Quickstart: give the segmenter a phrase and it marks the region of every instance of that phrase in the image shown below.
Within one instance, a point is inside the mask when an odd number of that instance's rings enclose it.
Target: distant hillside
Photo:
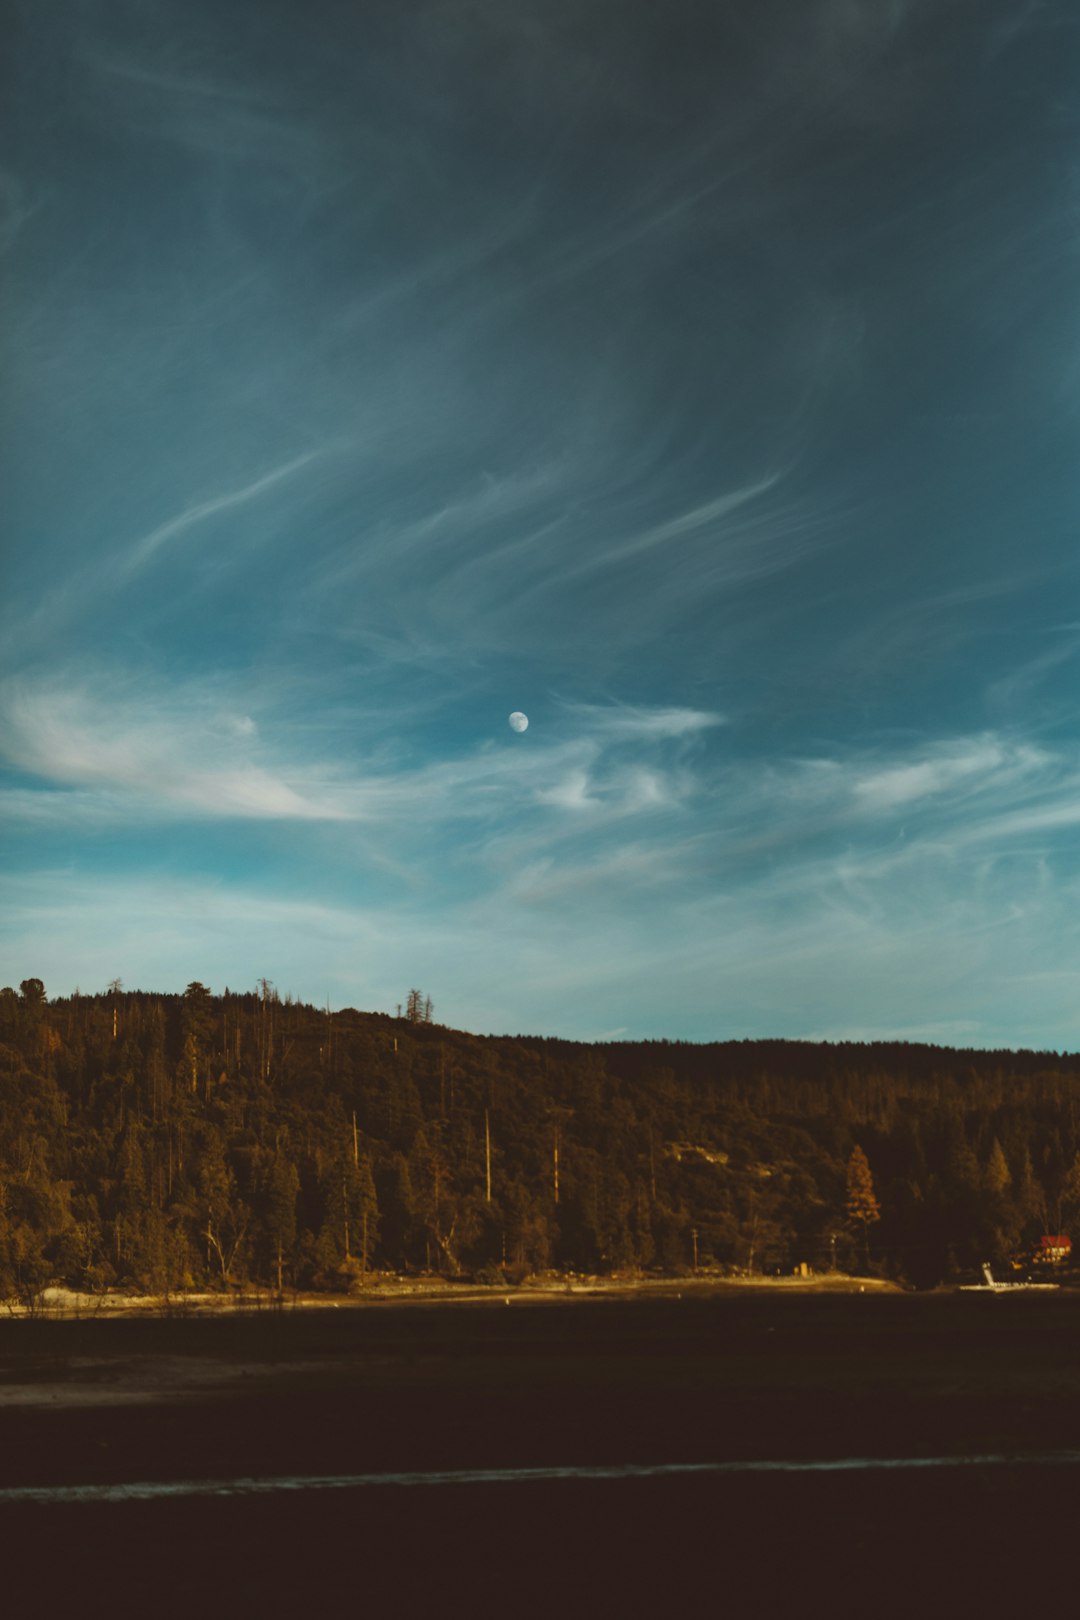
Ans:
[[[262,991],[215,996],[196,982],[181,996],[122,991],[50,1001],[34,979],[0,993],[0,1296],[29,1298],[49,1280],[89,1289],[129,1282],[155,1292],[257,1281],[270,1286],[350,1287],[372,1268],[468,1274],[493,1280],[556,1267],[581,1271],[710,1267],[789,1271],[794,1265],[868,1267],[924,1285],[990,1258],[1001,1264],[1049,1231],[1066,1231],[1080,1209],[1080,1057],[889,1044],[817,1044],[781,1041],[585,1043],[467,1035],[424,1021],[425,997],[410,997],[407,1019],[347,1010],[333,1014]],[[872,1185],[860,1206],[850,1170],[856,1145],[867,1155]]]

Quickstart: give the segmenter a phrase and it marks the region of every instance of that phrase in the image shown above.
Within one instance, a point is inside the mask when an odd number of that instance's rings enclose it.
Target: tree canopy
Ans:
[[[429,999],[414,991],[405,1017],[314,1008],[282,997],[266,979],[253,992],[215,994],[196,980],[180,996],[110,989],[49,1001],[40,979],[0,991],[0,1297],[31,1296],[48,1280],[91,1289],[122,1283],[156,1291],[240,1285],[354,1287],[374,1268],[504,1278],[557,1267],[587,1272],[705,1267],[777,1270],[867,1265],[872,1224],[874,1266],[914,1283],[931,1283],[988,1259],[1001,1263],[1035,1245],[1043,1231],[1064,1232],[1080,1210],[1080,1057],[1041,1053],[975,1052],[902,1044],[819,1044],[775,1041],[598,1043],[471,1036],[433,1023]]]

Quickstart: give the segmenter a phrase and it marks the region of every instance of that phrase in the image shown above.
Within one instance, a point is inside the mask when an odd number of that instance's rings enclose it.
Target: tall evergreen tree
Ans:
[[[856,1143],[848,1160],[846,1176],[846,1209],[849,1219],[862,1229],[864,1260],[869,1267],[869,1227],[880,1220],[881,1212],[875,1193],[869,1162],[861,1146]]]

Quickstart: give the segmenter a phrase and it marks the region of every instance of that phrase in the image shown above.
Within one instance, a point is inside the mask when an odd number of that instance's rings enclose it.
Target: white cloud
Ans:
[[[1074,778],[1067,790],[1066,796],[1055,802],[1032,805],[1016,811],[989,818],[967,830],[964,842],[985,842],[1025,837],[1030,834],[1053,832],[1080,824],[1080,779]]]
[[[859,807],[873,813],[886,813],[905,805],[975,783],[983,782],[1008,761],[1001,744],[988,739],[974,745],[962,745],[958,751],[939,749],[927,757],[890,766],[872,772],[853,783],[853,794]]]
[[[255,722],[221,724],[213,693],[194,684],[154,694],[109,681],[96,690],[87,684],[9,679],[0,685],[0,750],[20,770],[76,788],[104,790],[97,813],[110,806],[123,813],[134,805],[167,806],[202,816],[321,819],[341,819],[349,812],[327,787],[313,793],[303,771],[281,772],[270,761],[237,753],[244,741],[255,742]],[[64,795],[65,806],[76,815],[85,808],[85,796]],[[48,796],[59,808],[59,795]]]
[[[13,766],[72,791],[35,795],[21,787],[7,805],[23,819],[136,819],[150,815],[342,821],[437,831],[461,820],[503,819],[590,810],[611,818],[678,805],[687,790],[686,773],[663,768],[652,757],[657,746],[690,738],[717,722],[716,717],[687,709],[568,705],[565,724],[546,743],[531,733],[526,747],[510,739],[421,764],[410,763],[406,741],[398,738],[391,758],[385,740],[387,714],[369,716],[350,736],[348,753],[332,752],[336,736],[274,724],[274,692],[266,692],[266,712],[257,720],[248,710],[243,689],[231,695],[218,680],[161,686],[100,674],[93,678],[11,679],[0,683],[0,752]]]
[[[538,802],[571,810],[594,809],[599,801],[591,794],[588,774],[584,769],[578,768],[567,773],[560,782],[549,788],[539,788],[535,796]]]
[[[677,706],[638,706],[616,703],[604,704],[568,702],[562,705],[568,715],[580,723],[586,733],[602,739],[655,741],[688,738],[725,723],[724,717],[716,713]]]
[[[823,856],[747,873],[727,886],[683,882],[701,870],[702,849],[688,844],[659,853],[646,842],[598,853],[593,863],[540,862],[497,889],[454,897],[437,891],[379,901],[363,896],[289,897],[193,878],[39,872],[0,880],[6,934],[0,938],[0,981],[39,972],[52,992],[99,986],[115,975],[148,988],[180,989],[192,977],[238,989],[264,972],[282,988],[312,1000],[388,1010],[417,981],[432,993],[438,1016],[460,1027],[596,1037],[615,1011],[629,1036],[676,1034],[698,1038],[777,1034],[815,1038],[949,1039],[970,1045],[1001,1045],[1003,1022],[1014,1021],[1012,1038],[1040,1047],[1080,1036],[1072,989],[1080,963],[1077,884],[1056,878],[1033,904],[1024,902],[1038,884],[1032,861],[999,862],[975,885],[976,864],[947,855],[862,863],[849,858],[842,886],[837,861]],[[1010,1012],[1017,962],[1023,962],[1025,1024]]]
[[[671,775],[642,766],[623,773],[619,780],[623,806],[628,812],[673,807],[679,800],[680,796]]]
[[[1080,760],[992,732],[843,758],[740,760],[698,746],[721,720],[695,708],[562,702],[526,739],[499,738],[440,760],[413,764],[406,735],[371,750],[333,756],[327,733],[294,732],[277,715],[285,693],[216,681],[157,688],[98,677],[0,685],[0,740],[11,763],[62,787],[10,786],[0,802],[5,817],[46,833],[168,818],[307,822],[312,830],[293,840],[311,875],[311,901],[255,895],[233,882],[184,884],[126,877],[28,876],[6,924],[28,970],[89,984],[104,941],[117,958],[108,971],[145,984],[183,956],[185,975],[238,984],[262,971],[301,994],[377,1006],[400,998],[404,984],[429,982],[444,1017],[467,1026],[587,1034],[633,1006],[633,1033],[727,1034],[943,1030],[994,1044],[1000,992],[1020,959],[1048,1016],[1064,1028],[1062,961],[1080,961],[1080,929],[1066,841],[1054,836],[1080,824]]]
[[[256,721],[249,715],[225,716],[225,723],[233,729],[239,737],[257,735],[258,727]]]

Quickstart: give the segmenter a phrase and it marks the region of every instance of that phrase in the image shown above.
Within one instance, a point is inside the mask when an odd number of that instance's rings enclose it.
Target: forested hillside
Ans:
[[[791,1042],[578,1044],[534,1038],[477,1038],[432,1023],[430,1001],[413,991],[404,1017],[318,1009],[281,998],[265,981],[255,993],[214,995],[196,982],[181,996],[123,991],[49,1001],[38,979],[0,992],[0,1297],[32,1298],[46,1281],[93,1289],[130,1283],[152,1291],[245,1284],[338,1288],[360,1285],[371,1269],[430,1270],[494,1280],[554,1268],[593,1272],[715,1266],[759,1270],[867,1266],[918,1284],[932,1283],[988,1258],[1003,1264],[1047,1232],[1067,1231],[1080,1210],[1080,1057],[883,1044],[815,1044]],[[856,1146],[866,1154],[873,1184],[869,1219],[853,1209],[851,1164]]]

